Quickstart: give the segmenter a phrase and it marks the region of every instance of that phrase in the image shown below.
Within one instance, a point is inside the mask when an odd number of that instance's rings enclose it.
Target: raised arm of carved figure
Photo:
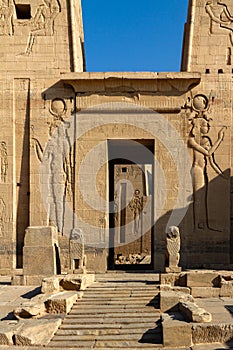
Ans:
[[[233,18],[230,13],[228,9],[227,5],[223,4],[224,8],[224,13],[229,20],[232,21],[233,21]]]
[[[215,152],[223,140],[226,128],[225,126],[219,131],[218,136],[218,138],[216,142],[208,149],[207,149],[200,145],[196,142],[194,137],[190,137],[188,143],[190,147],[204,155],[209,157],[210,156]]]
[[[32,138],[32,139],[34,143],[35,151],[38,159],[41,163],[43,156],[43,149],[39,141],[40,140],[35,139],[37,138]]]
[[[217,23],[221,24],[222,22],[220,18],[216,17],[212,10],[211,5],[212,5],[212,1],[208,1],[205,7],[206,11],[212,20]]]

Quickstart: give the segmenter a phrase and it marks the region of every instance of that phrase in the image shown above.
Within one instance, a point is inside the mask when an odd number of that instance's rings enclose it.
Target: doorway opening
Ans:
[[[109,178],[109,204],[110,202],[109,230],[110,234],[109,241],[110,242],[108,268],[111,269],[134,270],[148,270],[152,269],[154,252],[153,253],[154,221],[154,140],[134,140],[108,140]]]

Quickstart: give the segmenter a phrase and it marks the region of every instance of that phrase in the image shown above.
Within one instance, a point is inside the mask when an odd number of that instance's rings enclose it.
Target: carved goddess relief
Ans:
[[[50,111],[54,118],[50,124],[49,122],[49,134],[51,138],[44,151],[38,139],[32,137],[35,150],[38,160],[44,164],[47,168],[49,176],[48,191],[47,198],[49,199],[48,210],[49,221],[51,225],[57,226],[60,233],[63,233],[65,212],[65,202],[74,200],[73,199],[72,178],[73,170],[70,139],[68,133],[68,129],[71,125],[64,118],[67,110],[65,100],[57,98],[51,102]]]
[[[7,173],[8,169],[8,162],[7,147],[5,142],[3,141],[2,140],[0,147],[0,168],[1,178],[1,182],[4,183],[6,182]]]
[[[208,176],[207,167],[210,166],[217,174],[222,176],[223,174],[219,166],[215,160],[214,153],[223,141],[226,128],[225,126],[220,129],[218,133],[218,138],[214,143],[208,135],[210,128],[210,119],[208,119],[205,113],[207,107],[201,107],[201,104],[192,107],[198,112],[191,121],[192,125],[188,140],[188,145],[193,151],[193,162],[191,172],[193,184],[194,208],[194,225],[196,230],[203,230],[208,229],[214,231],[219,231],[209,225],[208,210],[207,198],[208,190]],[[198,95],[199,98],[202,95]]]
[[[210,30],[211,34],[218,34],[222,30],[220,29],[225,29],[229,31],[230,40],[232,45],[233,45],[233,17],[230,12],[227,6],[224,2],[217,0],[209,0],[211,1],[207,1],[205,8],[210,18]]]

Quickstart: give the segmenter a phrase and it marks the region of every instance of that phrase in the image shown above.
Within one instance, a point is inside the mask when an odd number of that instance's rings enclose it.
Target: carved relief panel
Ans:
[[[152,213],[151,202],[151,179],[149,179],[147,170],[150,170],[150,174],[152,175],[152,165],[120,164],[114,164],[114,202],[115,208],[114,227],[114,247],[115,255],[114,253],[115,264],[131,264],[150,263],[151,259],[151,230],[147,231],[148,219],[150,222]]]
[[[193,187],[193,214],[195,231],[212,231],[221,232],[221,228],[217,225],[212,224],[217,220],[216,214],[214,215],[211,208],[218,199],[216,196],[215,201],[209,199],[214,195],[213,190],[215,185],[215,191],[217,191],[217,184],[213,185],[214,181],[217,181],[210,178],[209,174],[213,173],[219,177],[226,181],[225,176],[218,161],[216,154],[217,151],[222,145],[227,127],[225,126],[218,128],[216,139],[209,135],[214,135],[211,131],[211,124],[214,118],[210,116],[209,107],[209,99],[204,95],[198,94],[192,98],[189,108],[189,121],[191,125],[188,140],[188,147],[192,150],[193,160],[191,172]]]

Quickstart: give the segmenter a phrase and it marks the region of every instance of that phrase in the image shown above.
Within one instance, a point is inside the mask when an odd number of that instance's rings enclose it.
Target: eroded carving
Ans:
[[[1,4],[0,5],[0,35],[13,35],[14,33],[13,21],[13,17],[14,9],[13,0],[2,0]]]
[[[1,181],[3,183],[5,183],[7,178],[8,164],[8,158],[6,142],[2,141],[0,147],[0,161]]]
[[[70,240],[70,266],[71,270],[76,271],[74,270],[82,269],[85,267],[85,263],[84,246],[84,238],[82,230],[75,228],[74,228],[71,233]]]
[[[134,219],[134,233],[136,234],[140,233],[141,221],[141,213],[143,209],[143,197],[140,193],[140,189],[136,189],[134,193],[134,195],[130,203],[129,202],[129,207],[133,213]]]
[[[61,10],[60,2],[57,0],[43,0],[42,4],[38,6],[38,7],[34,16],[30,21],[31,26],[31,30],[29,35],[28,42],[25,53],[26,55],[30,55],[32,51],[35,42],[35,38],[38,36],[53,36],[54,34],[54,21],[58,14]]]
[[[43,164],[46,168],[49,176],[48,191],[47,195],[48,199],[48,210],[49,224],[57,227],[59,232],[63,234],[65,215],[65,201],[73,201],[73,175],[74,168],[72,164],[71,144],[68,131],[70,124],[63,119],[66,109],[66,105],[64,101],[60,99],[55,99],[51,102],[50,112],[54,117],[53,121],[49,125],[49,133],[51,137],[44,151],[41,144],[37,138],[32,137],[33,145],[37,158],[41,163],[43,159]]]
[[[191,120],[192,125],[188,140],[188,145],[193,151],[193,162],[191,172],[192,176],[194,203],[194,225],[196,230],[203,230],[207,228],[214,231],[218,231],[216,228],[210,227],[208,215],[208,205],[207,201],[208,187],[208,176],[207,167],[209,166],[219,175],[223,176],[223,173],[220,167],[215,161],[214,152],[218,149],[224,138],[226,127],[223,127],[219,130],[217,139],[214,143],[208,135],[210,128],[210,118],[208,118],[206,112],[208,109],[208,98],[202,95],[195,95],[192,106],[194,111],[197,112]]]
[[[5,221],[6,209],[6,205],[3,199],[1,197],[0,199],[0,236],[1,238],[4,234],[4,225]]]
[[[212,1],[207,1],[205,8],[210,18],[210,33],[213,34],[219,34],[219,30],[221,33],[221,29],[225,29],[229,31],[229,35],[231,44],[233,45],[233,18],[226,4],[220,1],[216,0],[210,0]]]
[[[178,266],[180,258],[180,235],[179,228],[175,226],[171,226],[170,228],[169,226],[169,232],[167,233],[166,242],[166,257],[167,263],[166,272],[177,272],[181,271],[181,268],[179,267]]]

